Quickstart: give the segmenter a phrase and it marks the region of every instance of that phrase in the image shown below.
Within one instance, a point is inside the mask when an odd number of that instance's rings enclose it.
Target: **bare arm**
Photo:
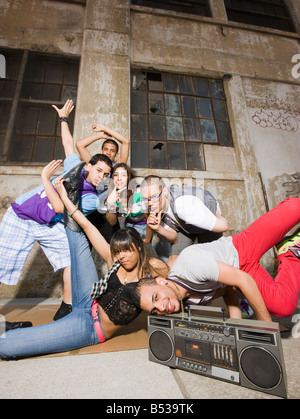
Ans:
[[[74,141],[72,136],[70,132],[68,122],[65,121],[61,121],[61,133],[63,148],[64,146],[65,156],[67,157],[71,154],[75,153]],[[60,118],[63,117],[67,119],[74,108],[73,101],[68,99],[62,109],[58,109],[55,105],[51,105],[57,112]]]
[[[128,158],[129,156],[130,140],[129,138],[114,130],[104,125],[100,124],[93,124],[92,128],[94,132],[98,132],[100,130],[109,135],[109,136],[114,138],[121,143],[121,145],[119,157],[116,162],[117,163],[127,163]]]
[[[64,205],[61,200],[60,197],[53,187],[53,186],[50,179],[52,175],[56,172],[61,165],[62,164],[62,160],[54,160],[48,164],[43,170],[41,175],[42,179],[43,187],[44,185],[45,192],[55,212],[58,213],[63,214],[64,210]]]
[[[164,278],[167,278],[170,270],[169,266],[166,263],[159,259],[154,257],[153,256],[150,260],[150,264],[152,269],[152,275],[155,276],[160,276]]]
[[[77,141],[76,146],[80,156],[80,158],[88,164],[91,159],[92,155],[90,153],[87,149],[87,147],[96,141],[100,140],[101,139],[109,139],[110,137],[102,131],[101,131],[94,134]]]
[[[219,282],[223,283],[226,285],[239,288],[239,289],[245,297],[252,308],[258,320],[268,321],[272,321],[271,317],[267,309],[264,301],[256,283],[252,276],[246,273],[241,270],[220,262],[217,262],[219,269]],[[236,313],[236,308],[234,310]]]
[[[157,215],[154,213],[150,213],[147,220],[147,226],[148,226],[154,231],[159,234],[164,238],[170,243],[176,243],[178,236],[176,231],[170,227],[166,229],[160,224],[161,222],[161,215],[162,211],[160,211]]]
[[[59,194],[64,205],[69,213],[75,212],[72,217],[82,228],[89,239],[92,245],[95,249],[105,261],[108,265],[109,269],[113,262],[111,257],[110,246],[95,226],[83,215],[81,211],[76,210],[76,206],[72,203],[68,197],[65,189],[63,184],[64,180],[61,176],[55,180],[55,186]]]

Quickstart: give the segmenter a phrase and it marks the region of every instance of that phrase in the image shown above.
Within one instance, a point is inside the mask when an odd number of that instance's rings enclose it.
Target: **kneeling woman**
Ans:
[[[71,257],[72,300],[73,310],[69,315],[55,322],[30,328],[11,330],[0,336],[0,359],[13,359],[31,356],[68,351],[100,343],[111,337],[120,327],[131,322],[140,314],[139,299],[133,290],[134,286],[133,282],[137,282],[139,278],[149,273],[154,276],[161,276],[168,273],[168,267],[162,261],[153,258],[149,259],[145,253],[142,240],[137,232],[133,229],[127,229],[116,232],[109,245],[98,231],[75,206],[68,197],[61,178],[57,178],[55,185],[69,214],[72,214],[72,219],[66,217],[66,231],[69,242]],[[107,263],[110,269],[107,275],[99,281],[87,236],[94,247]]]

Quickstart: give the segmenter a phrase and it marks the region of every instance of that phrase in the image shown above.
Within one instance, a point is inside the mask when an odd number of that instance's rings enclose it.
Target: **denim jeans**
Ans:
[[[88,241],[84,233],[79,233],[66,228],[66,231],[69,242],[71,257],[72,302],[73,308],[71,313],[58,321],[43,325],[30,328],[10,330],[0,336],[0,359],[6,359],[17,358],[68,351],[87,346],[98,344],[99,340],[94,325],[91,309],[93,300],[89,298],[94,282],[98,281],[98,276],[94,262],[91,253]]]

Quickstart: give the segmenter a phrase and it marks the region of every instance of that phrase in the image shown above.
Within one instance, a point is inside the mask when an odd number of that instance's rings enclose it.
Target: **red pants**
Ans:
[[[238,252],[239,256],[240,269],[250,274],[256,282],[264,300],[267,308],[271,314],[277,317],[284,317],[289,316],[295,311],[298,302],[300,287],[300,260],[290,251],[278,257],[279,266],[277,275],[274,280],[259,263],[260,258],[271,248],[277,244],[290,230],[300,222],[300,198],[289,198],[279,204],[273,209],[251,224],[247,229],[236,235],[232,236],[233,243]]]

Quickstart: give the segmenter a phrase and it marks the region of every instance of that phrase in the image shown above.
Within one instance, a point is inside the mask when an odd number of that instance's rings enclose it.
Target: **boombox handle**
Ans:
[[[188,308],[188,316],[190,320],[191,314],[191,310],[206,312],[217,313],[222,313],[224,323],[226,320],[225,313],[225,309],[220,307],[201,306],[193,305],[189,305]]]

